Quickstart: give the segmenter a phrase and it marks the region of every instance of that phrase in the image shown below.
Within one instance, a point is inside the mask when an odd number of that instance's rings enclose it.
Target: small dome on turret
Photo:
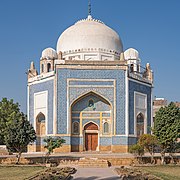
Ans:
[[[134,59],[138,60],[139,58],[139,52],[137,50],[133,48],[131,48],[127,49],[124,53],[125,59],[127,60]]]
[[[46,59],[50,60],[54,59],[58,59],[58,56],[56,51],[52,48],[47,48],[43,50],[42,53],[41,59]]]

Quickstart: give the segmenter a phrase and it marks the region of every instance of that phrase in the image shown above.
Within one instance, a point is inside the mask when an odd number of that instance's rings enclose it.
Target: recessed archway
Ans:
[[[94,123],[92,122],[90,122],[84,126],[84,130],[98,130],[98,126]]]
[[[143,133],[144,135],[144,116],[141,112],[137,115],[136,120],[136,125],[137,135],[138,139]]]
[[[41,112],[36,116],[36,128],[37,142],[38,146],[37,144],[36,149],[37,152],[41,152],[43,149],[42,140],[42,136],[45,136],[46,134],[46,122],[45,124],[46,119],[45,115]]]
[[[45,115],[44,114],[40,112],[37,116],[36,119],[36,133],[38,136],[45,135]]]
[[[83,151],[98,151],[99,149],[99,134],[106,134],[107,136],[107,132],[104,132],[103,129],[104,121],[108,121],[110,129],[108,130],[111,130],[112,122],[112,104],[104,97],[94,92],[91,91],[87,93],[80,96],[76,99],[74,101],[71,105],[71,150],[72,152]],[[79,130],[76,134],[76,130],[74,124],[78,124],[79,126]],[[113,133],[110,131],[109,134]]]

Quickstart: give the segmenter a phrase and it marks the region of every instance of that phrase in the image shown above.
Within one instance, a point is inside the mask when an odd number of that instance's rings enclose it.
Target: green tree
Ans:
[[[154,163],[154,154],[155,148],[158,144],[158,142],[155,136],[150,134],[145,134],[141,135],[138,141],[138,143],[139,143],[141,147],[145,147],[143,148],[150,153],[151,157],[151,163]]]
[[[26,150],[27,146],[29,143],[33,143],[36,139],[36,134],[34,129],[27,119],[27,117],[22,113],[21,112],[19,119],[16,119],[12,121],[6,129],[6,131],[4,137],[5,143],[7,147],[10,152],[17,152],[17,163],[18,165],[22,152]]]
[[[138,143],[137,144],[131,145],[129,149],[129,152],[133,154],[135,156],[139,163],[142,163],[142,157],[144,154],[144,147],[142,146]]]
[[[3,98],[1,102],[0,100],[0,144],[5,144],[4,139],[4,135],[6,131],[6,128],[11,124],[13,120],[18,119],[20,118],[21,114],[20,110],[19,106],[20,107],[18,103],[14,103],[12,99],[11,100],[7,100],[7,98]]]
[[[172,152],[173,150],[172,145],[174,145],[177,141],[177,140],[180,136],[180,110],[172,101],[168,106],[162,107],[159,110],[156,114],[155,116],[154,127],[153,131],[160,145],[161,149],[161,156],[162,164],[164,164],[165,153],[168,152]]]
[[[60,137],[52,137],[50,136],[46,138],[45,137],[44,142],[47,144],[43,147],[46,148],[48,150],[47,155],[46,153],[47,158],[46,162],[48,162],[48,158],[51,153],[53,153],[54,149],[61,147],[64,142],[65,144],[65,140]]]

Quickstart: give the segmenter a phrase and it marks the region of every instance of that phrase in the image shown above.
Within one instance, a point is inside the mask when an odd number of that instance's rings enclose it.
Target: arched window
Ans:
[[[42,136],[40,135],[45,135],[46,133],[45,119],[45,115],[44,114],[40,112],[37,116],[36,119],[36,134]]]
[[[141,113],[140,112],[137,116],[137,137],[142,136],[140,135],[144,134],[144,115]]]
[[[37,117],[37,121],[40,122],[45,122],[45,115],[43,113],[39,113]]]
[[[103,133],[105,134],[109,134],[109,126],[108,122],[105,122],[103,128]]]
[[[79,122],[73,122],[72,126],[72,130],[73,134],[79,134]]]
[[[140,65],[137,65],[137,72],[140,72]]]
[[[131,64],[130,67],[130,72],[133,72],[134,70],[134,64]]]
[[[50,72],[51,70],[51,64],[49,62],[47,65],[47,72]]]
[[[94,107],[94,102],[91,98],[88,103],[89,108],[90,107]]]
[[[44,70],[44,64],[41,64],[41,71],[43,74]]]

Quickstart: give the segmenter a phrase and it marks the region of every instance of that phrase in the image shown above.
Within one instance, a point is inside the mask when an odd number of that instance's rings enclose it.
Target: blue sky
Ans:
[[[29,67],[32,59],[39,71],[39,60],[42,50],[47,47],[51,47],[56,48],[56,44],[59,36],[65,29],[79,20],[87,17],[87,0],[1,0],[0,3],[0,86],[0,100],[2,97],[13,98],[15,102],[19,102],[21,106],[22,111],[26,112],[27,86],[27,78],[25,73]],[[130,47],[134,47],[139,51],[141,60],[144,66],[148,61],[154,71],[155,81],[154,96],[167,98],[170,101],[180,101],[180,40],[180,0],[92,0],[92,17],[102,20],[106,24],[118,32],[123,42],[124,50]]]

